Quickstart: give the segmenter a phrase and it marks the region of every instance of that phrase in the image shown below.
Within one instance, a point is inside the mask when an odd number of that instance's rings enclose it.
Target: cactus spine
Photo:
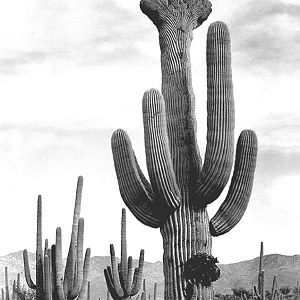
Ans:
[[[140,289],[142,281],[144,261],[144,250],[141,250],[138,265],[133,272],[132,258],[130,255],[127,259],[127,250],[126,227],[126,210],[122,208],[121,229],[121,262],[117,265],[114,247],[113,243],[110,246],[111,266],[108,266],[104,271],[104,273],[108,289],[110,294],[114,300],[125,299],[130,299],[138,293]]]
[[[257,141],[255,133],[250,130],[245,130],[240,134],[237,144],[233,175],[227,196],[214,217],[210,221],[205,207],[218,198],[228,182],[233,163],[234,135],[234,107],[231,70],[230,37],[226,25],[221,22],[214,23],[209,27],[207,38],[207,142],[203,166],[196,138],[195,98],[192,86],[190,56],[190,47],[192,40],[193,30],[206,20],[211,11],[211,6],[209,0],[187,0],[179,1],[141,0],[140,5],[141,9],[152,21],[158,29],[161,54],[162,86],[162,95],[156,90],[152,89],[145,92],[143,99],[144,132],[147,166],[150,182],[144,176],[138,164],[128,135],[121,129],[115,131],[112,137],[112,148],[120,192],[125,203],[138,220],[149,227],[160,228],[163,239],[164,254],[165,298],[169,300],[185,299],[186,288],[190,283],[186,281],[183,275],[184,264],[191,257],[202,252],[211,254],[212,236],[218,236],[227,233],[240,221],[247,207],[252,188],[257,152]],[[213,287],[192,283],[193,291],[189,299],[213,299]]]
[[[30,274],[27,250],[23,250],[24,266],[26,281],[29,287],[36,290],[36,300],[71,300],[76,299],[81,300],[86,299],[87,295],[88,281],[88,277],[90,262],[90,249],[88,248],[83,262],[83,248],[84,226],[84,219],[80,217],[81,198],[82,192],[83,179],[80,175],[78,179],[76,192],[74,213],[70,246],[66,265],[65,272],[63,271],[62,256],[62,243],[61,228],[56,228],[56,242],[49,250],[47,238],[45,241],[44,252],[42,245],[42,201],[41,196],[38,197],[37,214],[37,238],[36,261],[36,284],[34,284]]]

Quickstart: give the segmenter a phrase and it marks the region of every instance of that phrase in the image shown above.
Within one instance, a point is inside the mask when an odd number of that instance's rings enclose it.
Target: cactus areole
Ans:
[[[194,31],[211,13],[211,4],[206,0],[141,0],[140,5],[142,12],[148,16],[158,29],[161,54],[162,84],[162,94],[154,89],[146,90],[143,99],[144,134],[147,165],[150,182],[144,176],[138,164],[128,135],[121,129],[115,131],[112,137],[112,150],[121,195],[125,203],[138,220],[151,227],[160,228],[163,239],[164,254],[163,258],[165,282],[164,298],[169,300],[186,299],[213,299],[212,285],[203,285],[195,280],[191,290],[190,283],[184,277],[184,265],[190,258],[198,253],[206,253],[211,256],[212,236],[218,236],[231,230],[241,219],[246,209],[251,192],[257,155],[257,142],[255,132],[245,129],[240,135],[237,143],[234,170],[228,193],[224,201],[213,218],[209,219],[206,206],[217,199],[228,182],[233,163],[234,149],[234,108],[231,69],[230,37],[226,25],[221,22],[215,22],[209,27],[207,37],[207,142],[204,160],[202,162],[196,139],[195,98],[192,86],[190,56],[190,47]]]

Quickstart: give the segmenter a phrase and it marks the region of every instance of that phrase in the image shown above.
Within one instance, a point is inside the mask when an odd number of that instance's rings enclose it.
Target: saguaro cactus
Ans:
[[[128,135],[121,129],[115,131],[112,137],[112,150],[121,195],[125,203],[138,220],[151,227],[160,228],[163,239],[164,255],[165,299],[212,299],[212,288],[209,284],[204,285],[196,281],[186,280],[183,275],[184,265],[193,256],[200,253],[211,254],[212,236],[218,236],[228,232],[240,221],[246,209],[252,188],[257,152],[257,141],[255,133],[250,130],[244,130],[238,138],[233,175],[227,196],[214,217],[210,221],[205,207],[218,198],[228,182],[233,163],[234,141],[234,107],[231,68],[230,35],[226,26],[223,22],[213,23],[209,28],[207,36],[207,142],[204,162],[202,163],[196,139],[195,99],[192,86],[190,56],[189,52],[194,30],[210,15],[211,6],[208,0],[141,0],[140,5],[141,9],[152,21],[158,29],[161,54],[162,86],[162,95],[155,88],[145,92],[143,99],[144,132],[147,166],[150,182],[144,176],[138,164]]]
[[[48,241],[46,238],[44,252],[42,245],[42,201],[41,196],[38,197],[37,212],[37,237],[36,260],[36,284],[34,284],[30,274],[27,250],[23,250],[24,266],[26,281],[29,287],[36,290],[36,300],[70,300],[77,299],[82,300],[87,297],[89,267],[90,261],[90,248],[87,249],[84,260],[83,259],[84,218],[80,218],[81,199],[82,193],[83,178],[80,176],[78,179],[76,192],[71,239],[65,270],[63,273],[61,235],[61,229],[57,227],[56,234],[56,243],[48,250]]]
[[[107,267],[104,271],[104,273],[108,289],[111,295],[114,300],[129,299],[134,296],[139,292],[142,282],[143,271],[144,261],[144,250],[140,251],[139,263],[133,272],[132,256],[127,257],[127,250],[126,227],[126,210],[122,208],[121,231],[121,262],[117,265],[114,247],[113,243],[110,245],[111,265]]]
[[[255,285],[253,286],[254,290],[254,299],[259,300],[265,300],[266,298],[265,285],[265,274],[263,269],[263,265],[264,249],[263,242],[261,242],[260,249],[259,265],[258,276],[258,283],[257,288]],[[278,276],[274,275],[272,285],[270,300],[279,300],[282,296],[280,292],[277,287],[277,277]]]
[[[147,300],[146,282],[145,278],[143,281],[143,290],[141,296],[141,300]],[[157,284],[155,281],[154,285],[153,294],[153,300],[156,300],[157,298]],[[150,300],[152,299],[150,294],[149,293],[148,298]]]

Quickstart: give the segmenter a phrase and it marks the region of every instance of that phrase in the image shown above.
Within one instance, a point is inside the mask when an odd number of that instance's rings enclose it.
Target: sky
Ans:
[[[151,21],[139,11],[139,1],[103,0],[11,0],[0,2],[0,121],[1,243],[0,256],[23,249],[35,252],[36,201],[40,193],[43,199],[43,237],[54,243],[56,226],[62,228],[64,256],[69,244],[77,176],[82,175],[84,180],[81,216],[85,218],[85,246],[92,248],[92,255],[109,255],[109,244],[114,243],[118,254],[120,250],[120,227],[121,209],[125,207],[119,194],[110,147],[111,133],[118,128],[123,128],[129,133],[140,164],[146,174],[143,135],[141,101],[144,90],[152,87],[161,88],[160,57],[157,32]],[[248,209],[240,222],[233,230],[221,237],[213,238],[213,254],[222,263],[236,262],[259,256],[260,241],[264,241],[266,254],[277,253],[288,255],[300,254],[300,244],[297,235],[300,224],[300,210],[298,186],[300,179],[300,115],[299,94],[300,59],[300,5],[298,0],[212,0],[213,12],[206,22],[195,31],[191,52],[194,91],[196,96],[196,109],[200,150],[204,154],[206,134],[206,88],[205,41],[208,25],[218,19],[227,23],[231,34],[233,78],[236,116],[235,135],[245,128],[255,130],[258,136],[259,150],[254,186]],[[128,250],[130,255],[137,257],[141,248],[145,248],[145,260],[150,261],[162,260],[162,242],[159,230],[148,228],[137,221],[128,210]],[[226,190],[208,209],[211,218],[226,196]]]

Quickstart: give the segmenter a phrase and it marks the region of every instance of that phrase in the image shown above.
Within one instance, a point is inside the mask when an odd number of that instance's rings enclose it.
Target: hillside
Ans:
[[[221,274],[221,278],[214,284],[215,292],[220,292],[224,294],[231,293],[231,288],[236,287],[242,287],[250,289],[253,281],[254,285],[257,280],[257,272],[259,259],[258,257],[251,260],[230,264],[220,264]],[[273,275],[277,275],[279,286],[296,286],[296,280],[300,278],[300,255],[287,256],[276,254],[272,254],[264,256],[264,267],[266,279],[266,288],[269,289],[272,282]],[[91,260],[91,272],[90,277],[91,285],[92,299],[105,299],[106,290],[106,286],[103,274],[103,268],[110,264],[110,257],[95,256]],[[9,277],[12,282],[19,271],[24,282],[22,250],[5,256],[0,256],[0,281],[0,285],[4,286],[4,270],[5,266],[9,266]],[[147,280],[147,285],[148,291],[152,292],[153,288],[153,284],[156,280],[158,284],[159,299],[163,299],[163,285],[162,262],[150,263],[145,261],[145,268],[144,273]],[[35,255],[29,252],[29,257],[32,273],[34,272]],[[137,266],[137,260],[133,263]]]

